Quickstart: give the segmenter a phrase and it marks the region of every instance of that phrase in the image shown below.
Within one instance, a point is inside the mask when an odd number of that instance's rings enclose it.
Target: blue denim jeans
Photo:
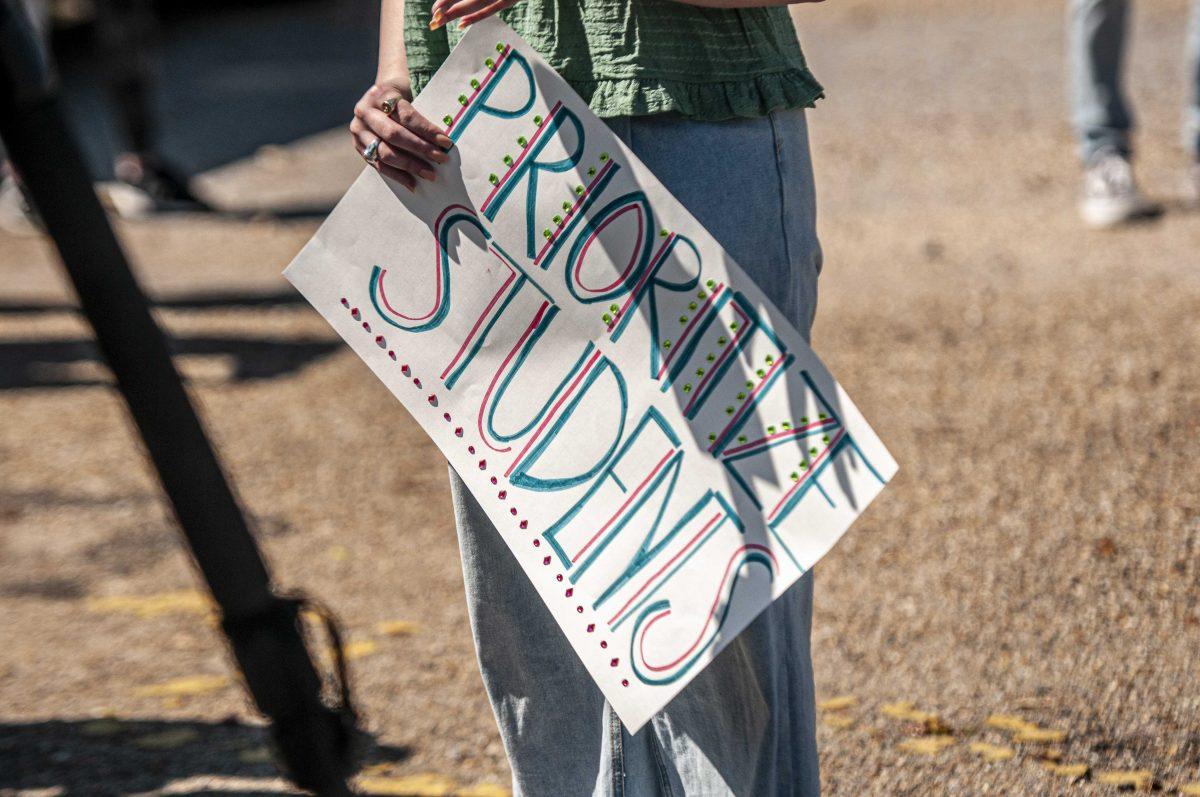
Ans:
[[[813,573],[806,574],[747,628],[657,716],[636,735],[627,733],[581,664],[503,540],[453,470],[451,480],[472,630],[482,675],[513,772],[514,793],[520,797],[699,797],[726,795],[811,797],[819,793],[810,638]],[[608,119],[611,128],[718,240],[806,337],[814,315],[821,254],[815,231],[815,196],[804,111],[791,109],[760,118],[711,123],[690,121],[671,115]]]
[[[1086,161],[1102,150],[1111,149],[1128,156],[1132,148],[1130,137],[1135,122],[1122,84],[1122,70],[1129,16],[1130,0],[1068,0],[1068,60],[1072,117],[1079,143],[1080,156]],[[1200,160],[1200,0],[1194,0],[1187,31],[1187,56],[1191,81],[1184,121],[1184,143],[1189,153]]]

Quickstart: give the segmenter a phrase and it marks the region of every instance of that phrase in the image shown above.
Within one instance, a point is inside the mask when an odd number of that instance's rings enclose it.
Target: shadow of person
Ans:
[[[37,790],[67,797],[74,795],[122,795],[170,788],[170,794],[205,795],[300,793],[279,784],[279,774],[269,755],[266,728],[231,719],[217,722],[193,720],[154,720],[109,718],[0,723],[0,793],[21,793]],[[375,744],[371,740],[364,763],[399,762],[411,755],[407,748]],[[219,779],[225,779],[230,788],[218,788]]]

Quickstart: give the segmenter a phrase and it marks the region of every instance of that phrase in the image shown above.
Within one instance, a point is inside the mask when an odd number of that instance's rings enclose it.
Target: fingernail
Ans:
[[[444,24],[443,16],[440,10],[433,14],[429,27],[430,30],[436,30]]]
[[[435,143],[443,149],[449,149],[453,147],[453,140],[443,134],[437,134],[435,137]]]
[[[447,163],[450,157],[440,150],[435,150],[429,153],[429,157],[439,163]]]
[[[424,168],[419,171],[420,176],[427,180],[432,181],[436,181],[436,173],[432,169]]]
[[[459,22],[458,27],[460,29],[465,29],[467,26],[467,21],[463,20]]]

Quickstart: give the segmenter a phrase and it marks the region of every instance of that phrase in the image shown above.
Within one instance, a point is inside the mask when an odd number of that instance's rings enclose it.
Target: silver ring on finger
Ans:
[[[361,154],[366,163],[372,166],[376,165],[379,160],[379,147],[381,143],[380,139],[376,138],[363,149]]]

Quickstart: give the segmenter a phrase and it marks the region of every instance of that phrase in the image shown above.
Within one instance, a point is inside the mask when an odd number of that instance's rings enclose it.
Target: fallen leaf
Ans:
[[[370,777],[355,779],[360,793],[368,795],[401,795],[405,797],[451,797],[455,790],[456,784],[451,780],[437,774],[423,774],[405,777]]]
[[[817,702],[817,709],[824,711],[840,711],[851,707],[857,704],[857,698],[849,695],[843,695],[830,698]]]
[[[512,793],[509,788],[493,784],[483,783],[457,791],[456,797],[512,797]]]
[[[881,712],[885,715],[898,720],[915,723],[922,726],[922,732],[933,735],[949,735],[953,730],[942,721],[936,713],[917,710],[911,701],[901,701],[899,702],[886,704],[881,707]]]
[[[1056,775],[1074,780],[1080,779],[1086,777],[1089,771],[1088,765],[1084,764],[1067,764],[1051,762],[1044,762],[1043,767],[1049,772]]]
[[[946,747],[954,744],[954,740],[947,736],[932,736],[921,738],[904,740],[898,744],[898,749],[906,752],[923,755],[936,755]]]
[[[989,761],[1001,761],[1013,758],[1015,754],[1011,748],[1004,746],[991,744],[983,742],[972,742],[969,747],[970,751],[980,756]]]
[[[415,633],[419,630],[419,624],[415,622],[400,620],[392,620],[390,621],[382,621],[376,624],[375,628],[378,633],[388,636],[400,636],[409,635]]]
[[[142,696],[169,698],[187,695],[199,694],[224,689],[230,685],[230,680],[227,676],[205,675],[180,678],[157,684],[140,687],[134,690],[135,695]]]
[[[821,722],[830,727],[838,729],[845,729],[854,725],[854,718],[840,714],[828,714],[821,717]]]
[[[159,750],[174,749],[181,747],[199,738],[199,734],[195,730],[188,728],[176,728],[140,737],[134,740],[134,744],[138,747],[145,749]]]
[[[258,746],[241,749],[238,753],[238,760],[243,763],[250,764],[265,764],[272,763],[273,759],[268,748],[264,746]]]
[[[343,650],[344,655],[347,660],[351,660],[368,656],[376,652],[377,648],[376,643],[372,640],[367,639],[350,642],[344,645]]]
[[[1013,737],[1014,742],[1021,743],[1039,744],[1050,743],[1059,743],[1065,741],[1067,734],[1065,731],[1054,729],[1047,729],[1034,726],[1022,730]]]
[[[134,614],[144,619],[171,613],[183,613],[206,614],[213,612],[214,607],[208,596],[196,590],[187,590],[139,596],[119,595],[87,598],[84,603],[87,611],[95,613],[125,613]]]
[[[1036,725],[1014,715],[992,714],[986,719],[985,724],[992,727],[1012,732],[1020,732],[1029,729],[1036,729]]]
[[[1151,770],[1113,770],[1097,773],[1095,781],[1102,784],[1130,788],[1140,791],[1149,791],[1153,786],[1154,779]]]
[[[85,722],[80,727],[80,733],[86,736],[95,737],[111,736],[120,733],[125,727],[123,723],[116,719],[111,717],[104,717]]]

